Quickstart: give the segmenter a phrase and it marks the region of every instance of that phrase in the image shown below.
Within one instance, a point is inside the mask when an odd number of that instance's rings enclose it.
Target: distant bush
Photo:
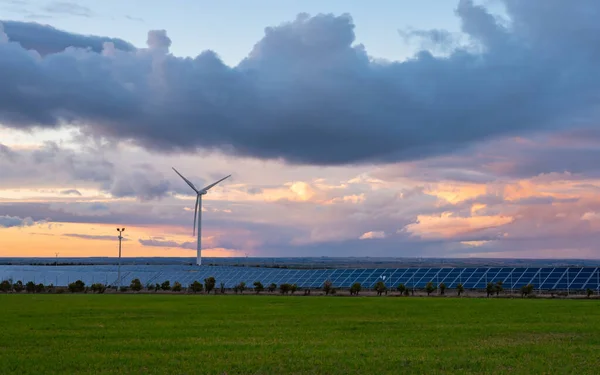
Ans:
[[[216,282],[215,278],[212,276],[205,279],[204,280],[204,284],[206,292],[209,293],[215,288]]]
[[[425,292],[426,291],[428,296],[436,290],[436,288],[431,281],[426,284]]]
[[[487,297],[489,297],[495,293],[496,289],[495,285],[491,282],[488,282],[486,286],[486,289]]]
[[[324,291],[326,295],[328,295],[332,292],[333,288],[333,284],[331,280],[326,280],[323,285],[323,291]]]
[[[521,291],[522,298],[523,297],[531,295],[533,293],[534,287],[532,284],[528,284],[523,286],[522,286],[520,291]]]
[[[69,284],[68,287],[69,291],[72,293],[80,292],[84,292],[85,290],[85,284],[83,281],[79,280]]]
[[[143,287],[141,282],[138,278],[131,280],[130,288],[134,291],[138,292],[142,290]]]
[[[462,283],[459,283],[457,286],[457,293],[459,297],[463,292],[464,294],[464,287]]]
[[[284,283],[279,285],[281,286],[279,287],[281,294],[287,294],[289,293],[291,289],[291,285],[288,283]]]
[[[182,291],[182,287],[181,283],[180,283],[176,281],[173,286],[172,289],[172,291],[176,292],[180,292]]]
[[[155,292],[156,292],[161,289],[161,285],[158,283],[157,282],[154,286],[154,288]]]
[[[221,294],[225,294],[225,286],[224,282],[220,282],[220,292]],[[216,295],[216,290],[215,293]]]
[[[29,293],[34,293],[35,291],[36,284],[32,281],[30,281],[26,283],[25,288],[26,292]]]
[[[502,282],[501,280],[496,282],[494,290],[497,296],[504,290],[503,285],[503,280]]]
[[[195,281],[190,285],[189,289],[193,292],[196,293],[204,291],[203,290],[203,284],[197,281]]]
[[[15,282],[12,287],[15,292],[18,293],[19,293],[24,290],[24,286],[22,282],[22,281],[18,280],[20,281]]]
[[[161,290],[167,291],[171,289],[170,282],[169,280],[165,280],[160,286]]]
[[[297,283],[296,285],[295,283],[290,285],[290,290],[291,294],[294,294],[298,289]]]
[[[589,287],[586,291],[587,298],[589,298],[593,295],[594,291],[590,288]]]
[[[240,282],[237,286],[239,291],[243,294],[244,290],[245,292],[246,287],[246,283],[242,281],[243,282]]]
[[[444,295],[445,293],[446,288],[447,288],[445,284],[445,283],[442,282],[439,286],[440,291],[440,295]]]
[[[385,292],[387,291],[387,287],[384,282],[380,280],[376,283],[374,288],[377,293],[378,296],[380,296]]]
[[[352,284],[350,288],[350,294],[353,295],[358,295],[362,288],[361,284],[358,282],[356,282]]]
[[[268,292],[270,293],[274,292],[277,288],[277,285],[275,283],[271,283],[268,287]]]
[[[263,291],[264,291],[264,287],[263,285],[260,281],[256,281],[253,283],[254,287],[254,291],[258,294]]]
[[[11,282],[7,280],[3,280],[0,284],[0,291],[6,293],[10,292],[12,288]]]
[[[92,292],[101,294],[105,292],[106,288],[106,286],[100,283],[95,283],[91,285],[91,288]]]
[[[121,286],[119,289],[120,292],[127,292],[129,288],[126,286]]]
[[[402,295],[407,291],[407,286],[406,288],[405,284],[401,283],[402,284],[399,284],[397,288],[398,292]]]
[[[43,283],[40,283],[35,286],[35,292],[38,293],[44,293],[46,288],[45,287]]]

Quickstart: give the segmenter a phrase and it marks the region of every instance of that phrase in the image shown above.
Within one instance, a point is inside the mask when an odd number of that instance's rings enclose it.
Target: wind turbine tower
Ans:
[[[207,186],[202,189],[197,189],[192,182],[191,182],[180,173],[174,168],[172,169],[196,192],[197,196],[195,205],[194,222],[194,234],[195,236],[196,225],[196,221],[198,225],[197,228],[197,259],[196,263],[199,267],[201,264],[201,230],[202,208],[202,196],[207,194],[208,190],[231,176],[231,174]]]

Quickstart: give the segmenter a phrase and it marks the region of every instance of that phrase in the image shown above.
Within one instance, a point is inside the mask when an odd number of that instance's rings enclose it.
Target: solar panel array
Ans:
[[[504,289],[517,289],[528,284],[533,284],[535,289],[550,290],[581,290],[592,289],[600,292],[600,268],[593,267],[517,268],[434,268],[322,269],[289,269],[219,266],[143,265],[128,265],[121,267],[122,284],[127,285],[135,278],[140,279],[143,285],[161,283],[167,280],[172,284],[177,281],[186,286],[196,280],[200,282],[211,276],[215,277],[218,286],[222,281],[226,288],[231,288],[243,281],[250,288],[255,281],[259,281],[266,286],[272,283],[279,285],[283,283],[297,284],[300,288],[321,288],[325,280],[331,280],[334,286],[340,288],[348,288],[357,281],[365,288],[371,288],[379,281],[384,281],[388,287],[397,287],[401,282],[409,288],[424,288],[429,281],[437,285],[443,283],[451,289],[462,283],[465,289],[485,289],[488,282],[503,281]],[[56,286],[65,286],[77,280],[81,280],[87,284],[100,283],[107,285],[116,285],[118,280],[117,265],[98,265],[96,266],[0,266],[0,280],[8,280],[52,284]]]

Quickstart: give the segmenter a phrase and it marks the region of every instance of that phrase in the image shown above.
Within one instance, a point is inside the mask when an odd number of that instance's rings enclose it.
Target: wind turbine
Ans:
[[[231,176],[231,174],[207,186],[202,189],[197,189],[192,182],[191,182],[180,173],[174,168],[172,169],[196,192],[197,196],[195,205],[194,222],[194,236],[195,234],[196,226],[196,222],[198,223],[197,244],[197,260],[196,262],[199,267],[201,264],[201,229],[202,207],[202,195],[206,195],[208,191],[213,187]]]

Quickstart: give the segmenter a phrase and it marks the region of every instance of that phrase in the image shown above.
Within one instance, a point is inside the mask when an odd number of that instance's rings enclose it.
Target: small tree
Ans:
[[[21,293],[19,292],[23,291],[24,287],[23,282],[19,280],[20,281],[15,282],[12,287],[13,289],[16,293]]]
[[[323,285],[323,290],[328,296],[332,291],[333,287],[333,283],[329,280],[326,280]]]
[[[32,281],[30,281],[26,283],[25,288],[26,292],[29,293],[34,293],[35,291],[36,284]]]
[[[464,293],[464,287],[462,283],[459,283],[457,286],[457,292],[458,296],[461,296],[462,293]]]
[[[297,284],[294,284],[290,285],[290,290],[291,294],[294,294],[298,289],[298,288]]]
[[[190,286],[190,290],[195,293],[202,292],[203,290],[203,284],[199,282],[196,279]]]
[[[587,288],[586,292],[587,298],[589,298],[593,295],[594,291],[590,288]]]
[[[384,282],[380,280],[375,284],[375,288],[374,288],[377,293],[378,296],[380,296],[385,292],[387,291],[387,288]]]
[[[441,296],[442,295],[446,294],[445,293],[446,288],[447,288],[445,284],[445,283],[442,282],[439,286]]]
[[[263,291],[264,291],[264,287],[263,285],[260,281],[256,281],[253,283],[254,287],[254,291],[258,294]]]
[[[503,280],[502,282],[501,280],[496,282],[495,287],[496,296],[497,296],[504,290],[503,287]]]
[[[428,282],[425,289],[427,293],[428,296],[436,290],[436,288],[433,284],[432,282]]]
[[[146,289],[149,291],[153,291],[155,288],[154,284],[150,283],[149,282],[146,286]]]
[[[82,292],[85,290],[85,284],[83,281],[79,280],[69,284],[68,287],[68,288],[71,293]]]
[[[242,281],[238,284],[238,288],[241,294],[242,292],[242,295],[245,290],[246,288],[246,283]]]
[[[138,292],[142,290],[143,287],[141,281],[137,278],[135,279],[133,279],[130,285],[130,288],[134,291]]]
[[[106,286],[100,283],[95,283],[91,285],[91,289],[93,293],[97,293],[101,294],[105,292],[106,288]]]
[[[356,282],[351,285],[350,292],[351,295],[358,295],[362,288],[361,284],[358,282]]]
[[[10,292],[11,288],[12,290],[12,286],[10,282],[11,281],[6,280],[3,280],[0,284],[0,291],[6,293]]]
[[[220,282],[220,292],[221,294],[225,294],[225,286],[224,282]],[[216,290],[215,293],[216,295]]]
[[[493,295],[496,289],[495,285],[491,282],[488,282],[486,286],[486,289],[487,297],[490,297],[490,295]]]
[[[46,289],[43,283],[40,283],[35,286],[35,292],[38,293],[44,293],[45,289]]]
[[[404,286],[406,285],[402,283],[397,286],[397,289],[400,294],[401,295],[405,294],[405,293],[407,290],[406,286]]]
[[[157,282],[154,286],[154,288],[155,292],[156,292],[161,289],[161,285],[158,283]]]
[[[215,278],[212,276],[205,279],[204,280],[204,286],[207,293],[210,294],[211,291],[215,288],[216,282]]]
[[[280,284],[280,287],[279,287],[281,294],[287,294],[289,293],[291,289],[291,285],[287,283]]]
[[[173,292],[180,292],[182,291],[182,287],[181,283],[180,283],[176,281],[173,286],[172,289]]]
[[[170,281],[169,280],[165,280],[160,286],[161,290],[167,291],[171,289]]]
[[[268,291],[269,293],[273,293],[277,288],[277,285],[275,283],[271,283],[268,287]]]
[[[534,289],[534,287],[532,284],[528,284],[523,286],[522,286],[520,291],[521,291],[522,298],[523,297],[531,295]]]

